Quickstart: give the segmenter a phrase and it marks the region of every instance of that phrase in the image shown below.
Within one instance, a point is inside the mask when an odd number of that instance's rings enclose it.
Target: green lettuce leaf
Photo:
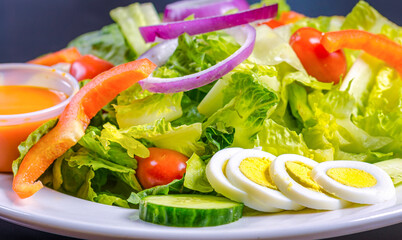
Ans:
[[[277,18],[279,18],[280,14],[283,12],[290,11],[290,7],[287,3],[286,0],[261,0],[261,2],[260,3],[256,3],[250,6],[252,8],[259,8],[265,5],[267,6],[270,5],[274,4],[278,4],[278,13]]]
[[[402,159],[398,158],[396,159],[392,159],[376,163],[374,164],[377,166],[383,169],[391,178],[395,186],[401,183],[402,183]]]
[[[213,190],[206,176],[205,169],[206,169],[206,165],[202,159],[197,155],[193,154],[187,162],[186,172],[184,177],[184,181],[183,185],[187,188],[193,190],[204,193],[212,192]]]
[[[167,121],[172,121],[181,117],[183,112],[182,113],[181,101],[183,96],[183,92],[171,94],[162,94],[152,93],[146,90],[142,90],[140,84],[136,84],[120,94],[117,98],[117,104],[113,105],[116,112],[116,119],[120,128],[126,128],[133,126],[152,123],[157,120],[164,118]]]
[[[320,162],[334,159],[329,155],[333,152],[330,149],[326,151],[315,151],[309,148],[304,140],[303,135],[289,129],[283,126],[276,123],[271,119],[266,119],[263,124],[263,128],[257,133],[257,137],[254,143],[255,147],[256,146],[262,147],[262,150],[266,151],[276,156],[289,153],[297,154],[308,157]]]
[[[344,21],[344,17],[336,16],[320,16],[316,18],[309,18],[307,17],[302,19],[291,25],[291,31],[290,31],[292,34],[299,29],[303,27],[309,27],[314,28],[322,32],[336,31],[341,29],[341,25],[342,26]]]
[[[217,31],[198,35],[190,36],[186,33],[178,37],[178,46],[173,54],[164,65],[155,70],[153,74],[154,76],[162,78],[169,78],[180,77],[202,71],[213,66],[217,63],[225,59],[236,51],[240,46],[233,37],[228,34],[221,31]]]
[[[288,42],[288,39],[284,39],[280,37],[277,33],[266,25],[262,24],[262,25],[256,27],[256,39],[254,47],[252,54],[247,58],[252,62],[261,65],[277,65],[281,63],[286,63],[293,68],[300,71],[305,72],[305,70],[297,56]]]
[[[189,125],[182,125],[178,127],[172,127],[171,123],[167,122],[163,119],[157,121],[153,124],[134,126],[126,129],[122,129],[118,130],[123,135],[138,139],[144,139],[153,143],[156,147],[169,149],[177,151],[189,157],[194,153],[202,155],[205,149],[203,144],[200,140],[202,131],[201,123],[196,123]]]
[[[231,128],[235,129],[233,145],[246,148],[253,146],[252,138],[260,129],[265,119],[267,119],[274,110],[279,101],[278,97],[274,91],[269,87],[271,78],[276,78],[270,77],[276,73],[275,68],[271,67],[259,66],[251,64],[246,66],[244,64],[234,70],[232,74],[224,80],[229,81],[226,85],[231,87],[221,89],[222,98],[224,106],[212,114],[203,124],[204,130],[211,126],[217,128]],[[214,102],[218,106],[222,104],[213,100],[209,102]],[[210,105],[211,109],[217,106]]]
[[[364,1],[359,1],[352,10],[346,17],[344,22],[341,28],[344,29],[354,29],[365,30],[374,33],[380,33],[384,25],[387,25],[392,27],[399,28],[397,26],[386,18],[381,15],[377,10]]]
[[[53,119],[46,122],[39,127],[30,134],[25,141],[24,141],[18,146],[18,150],[20,154],[20,155],[17,159],[13,161],[12,166],[12,171],[15,176],[18,171],[18,169],[23,159],[28,152],[31,147],[38,142],[40,138],[50,131],[56,124],[57,123],[57,119]]]
[[[131,61],[135,59],[135,55],[129,48],[126,44],[124,37],[119,29],[118,24],[112,24],[104,27],[100,30],[92,32],[86,33],[76,38],[69,43],[67,47],[76,47],[82,55],[89,54],[93,55],[117,65]]]
[[[173,180],[171,183],[164,185],[157,186],[147,189],[146,189],[137,193],[133,192],[131,194],[127,200],[130,203],[135,205],[139,204],[141,199],[147,196],[152,195],[163,195],[174,194],[187,193],[191,193],[195,192],[191,190],[186,188],[183,184],[184,182],[184,178],[180,179]]]
[[[139,30],[139,27],[151,25],[156,25],[160,23],[160,19],[156,10],[152,3],[139,3],[137,2],[124,7],[119,7],[114,9],[110,11],[110,15],[113,20],[118,24],[127,42],[130,47],[136,58],[142,54],[151,47],[151,44],[145,42]]]

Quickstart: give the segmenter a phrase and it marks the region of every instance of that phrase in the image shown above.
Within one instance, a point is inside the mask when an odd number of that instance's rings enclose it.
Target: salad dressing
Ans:
[[[11,115],[28,113],[45,109],[57,105],[69,97],[63,92],[52,90],[47,88],[30,86],[0,86],[0,115]],[[11,161],[12,161],[18,158],[19,154],[17,147],[21,142],[25,140],[30,133],[49,119],[45,119],[31,122],[28,117],[23,124],[9,125],[10,123],[0,122],[0,172],[6,172],[11,171]]]

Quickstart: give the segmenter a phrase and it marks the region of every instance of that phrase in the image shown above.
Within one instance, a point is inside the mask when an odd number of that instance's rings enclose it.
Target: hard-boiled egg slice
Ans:
[[[238,152],[232,156],[228,162],[226,169],[226,173],[227,177],[232,184],[241,189],[260,201],[277,208],[288,210],[299,210],[304,208],[304,207],[289,199],[280,192],[273,183],[269,175],[269,167],[275,156],[269,153],[256,149],[248,149]]]
[[[219,151],[211,158],[207,165],[206,170],[206,175],[208,180],[215,191],[230,199],[235,201],[244,203],[244,205],[253,209],[264,212],[276,212],[281,211],[281,209],[275,208],[264,202],[260,201],[256,199],[251,195],[240,189],[231,184],[225,175],[225,171],[228,160],[235,154],[244,149],[238,148],[228,148]]]
[[[338,197],[354,203],[367,204],[373,204],[383,202],[395,198],[395,188],[391,179],[387,173],[375,165],[363,162],[349,161],[331,161],[318,164],[320,165],[315,166],[311,173],[312,178],[323,188],[328,192]]]
[[[310,177],[311,170],[319,164],[311,159],[295,154],[284,154],[277,157],[272,163],[270,169],[271,177],[276,185],[282,193],[294,201],[302,205],[313,209],[326,210],[333,210],[341,208],[348,204],[346,201],[333,197],[325,193],[325,191]]]

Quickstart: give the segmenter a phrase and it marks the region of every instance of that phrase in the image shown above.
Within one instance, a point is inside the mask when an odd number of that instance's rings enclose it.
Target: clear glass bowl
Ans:
[[[20,85],[41,87],[62,92],[69,96],[65,100],[51,107],[41,110],[22,114],[4,115],[0,115],[0,172],[6,172],[11,171],[11,164],[19,155],[17,147],[21,141],[24,141],[29,134],[38,127],[45,122],[60,115],[75,93],[79,90],[79,86],[77,80],[69,74],[55,69],[51,67],[42,66],[38,65],[21,63],[9,63],[5,64],[0,64],[0,86],[9,85]]]

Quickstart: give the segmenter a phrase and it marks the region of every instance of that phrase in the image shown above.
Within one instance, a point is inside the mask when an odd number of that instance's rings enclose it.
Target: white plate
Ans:
[[[8,221],[39,230],[73,237],[99,239],[116,239],[120,238],[133,239],[252,239],[262,238],[305,239],[332,237],[359,232],[402,222],[402,187],[397,187],[397,199],[381,204],[355,207],[333,211],[319,211],[305,210],[298,212],[287,212],[244,217],[237,222],[217,227],[197,228],[179,228],[160,226],[144,222],[138,219],[138,211],[94,203],[66,195],[47,188],[43,189],[30,198],[22,200],[18,198],[11,188],[12,176],[8,174],[0,174],[0,217]]]

